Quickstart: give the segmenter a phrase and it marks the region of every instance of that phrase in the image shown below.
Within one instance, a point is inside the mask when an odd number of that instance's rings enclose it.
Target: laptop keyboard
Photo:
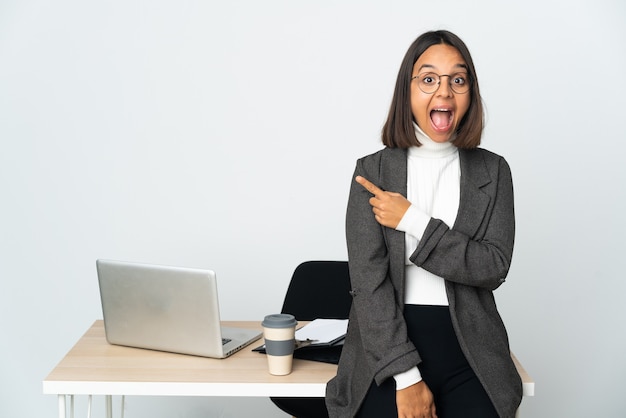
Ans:
[[[222,345],[224,345],[230,342],[231,341],[232,341],[231,339],[223,338],[222,339]]]

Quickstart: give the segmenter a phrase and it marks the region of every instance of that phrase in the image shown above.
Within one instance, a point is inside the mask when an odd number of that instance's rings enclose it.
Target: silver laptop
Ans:
[[[213,271],[207,270],[136,263],[100,259],[96,261],[107,342],[113,344],[215,358],[226,358],[261,337],[263,331],[257,330],[221,327],[220,320],[216,276]]]

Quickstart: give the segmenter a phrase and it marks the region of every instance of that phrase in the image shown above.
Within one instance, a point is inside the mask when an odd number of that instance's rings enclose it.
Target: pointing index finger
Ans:
[[[382,190],[368,180],[361,176],[356,176],[355,180],[371,193],[377,196],[382,193],[383,193],[383,190]]]

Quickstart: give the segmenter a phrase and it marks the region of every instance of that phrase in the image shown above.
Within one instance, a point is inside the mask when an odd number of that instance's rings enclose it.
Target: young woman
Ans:
[[[505,281],[511,261],[515,230],[512,181],[509,166],[502,157],[479,148],[483,125],[483,109],[473,62],[467,47],[456,35],[446,31],[424,33],[411,45],[401,65],[390,110],[382,135],[385,148],[358,161],[348,203],[346,231],[353,299],[348,332],[336,377],[327,384],[326,402],[331,418],[435,418],[514,418],[522,396],[521,380],[510,357],[507,333],[497,310],[492,292]]]

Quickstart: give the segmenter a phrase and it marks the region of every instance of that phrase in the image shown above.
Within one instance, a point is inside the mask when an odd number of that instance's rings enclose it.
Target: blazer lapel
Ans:
[[[381,163],[380,187],[385,190],[399,193],[406,197],[407,195],[407,152],[405,149],[393,148],[387,148],[384,154]],[[391,276],[399,295],[398,298],[403,303],[405,272],[404,266],[405,262],[405,233],[391,228],[384,228],[385,237],[389,251],[389,256],[390,268],[395,271]]]
[[[484,159],[481,153],[470,150],[460,149],[459,152],[461,173],[460,188],[460,199],[459,208],[454,227],[455,229],[468,235],[474,237],[482,223],[490,202],[490,197],[480,189],[491,182],[491,180]]]
[[[381,162],[381,184],[379,186],[385,190],[400,193],[406,197],[407,193],[407,152],[405,149],[395,148],[386,148],[387,152],[383,154],[383,158]]]

